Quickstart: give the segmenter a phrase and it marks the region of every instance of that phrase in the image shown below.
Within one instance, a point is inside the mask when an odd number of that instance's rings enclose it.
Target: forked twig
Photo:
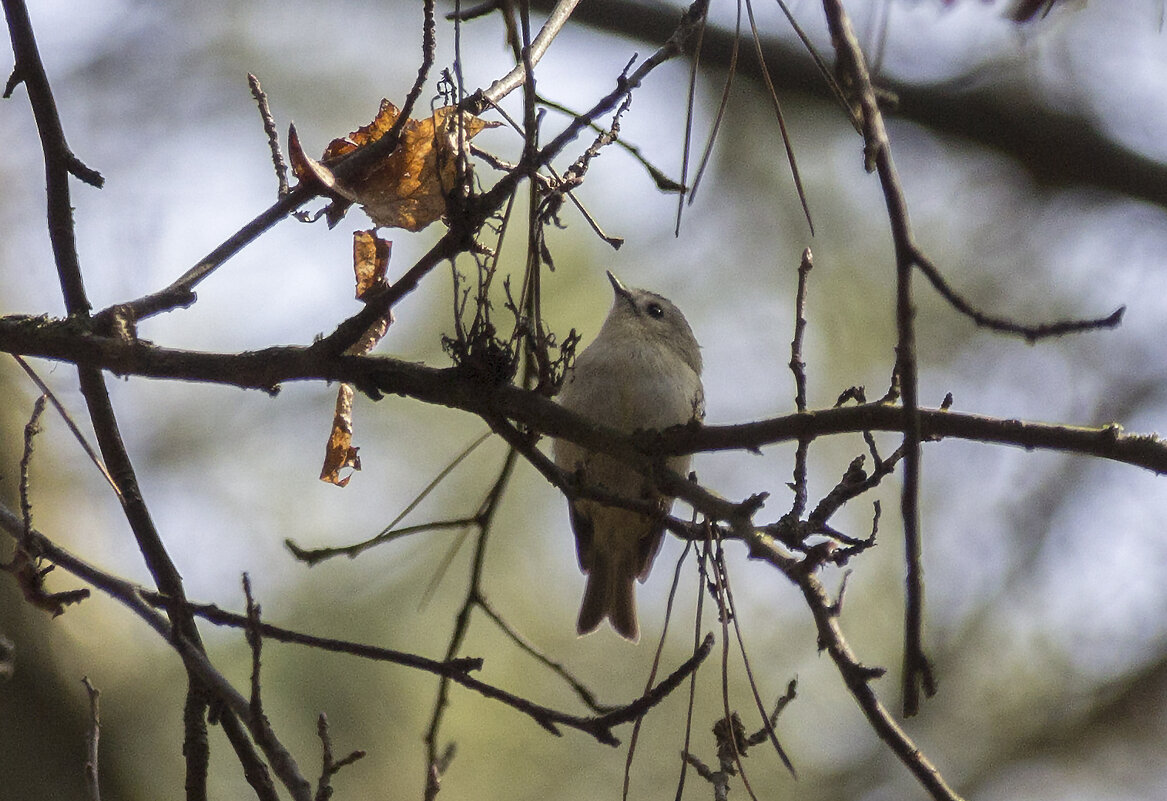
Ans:
[[[334,757],[327,715],[321,712],[318,718],[317,733],[321,742],[322,752],[322,764],[321,775],[318,781],[315,801],[328,801],[332,796],[331,779],[343,768],[363,758],[368,754],[363,750],[355,750],[338,760]]]

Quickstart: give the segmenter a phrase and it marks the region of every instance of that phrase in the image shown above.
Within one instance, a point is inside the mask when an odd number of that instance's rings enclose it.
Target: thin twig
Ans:
[[[593,692],[570,672],[563,664],[552,659],[537,648],[517,631],[497,612],[486,598],[480,597],[475,602],[483,611],[518,648],[542,664],[567,683],[585,705],[594,712],[602,714],[612,711],[617,707],[600,703]]]
[[[257,104],[267,138],[278,185],[277,196],[281,198],[288,194],[289,188],[287,176],[288,168],[280,147],[279,136],[274,119],[270,109],[267,96],[264,92],[257,77],[253,73],[248,73],[248,81],[251,92]]]
[[[841,69],[849,75],[861,107],[866,158],[878,173],[883,191],[894,243],[896,268],[897,371],[900,378],[904,432],[904,462],[901,513],[904,528],[906,577],[904,664],[902,688],[904,713],[910,716],[918,711],[920,690],[930,696],[936,691],[931,666],[923,648],[924,586],[922,565],[919,503],[922,435],[918,396],[918,375],[914,320],[915,312],[911,283],[916,252],[906,204],[891,154],[889,141],[862,51],[840,0],[824,0],[824,8]]]
[[[726,572],[722,539],[714,536],[714,547],[712,563],[714,582],[714,596],[717,600],[722,631],[721,670],[721,694],[725,725],[731,725],[737,718],[737,714],[731,711],[729,699],[729,627],[735,623],[727,597],[726,586],[728,577]],[[731,774],[736,767],[736,772],[752,801],[758,800],[746,773],[742,760],[744,756],[736,738],[731,735],[720,743],[719,754],[723,772]]]
[[[870,475],[866,475],[862,467],[862,455],[853,461],[839,483],[823,498],[807,518],[812,530],[826,524],[833,515],[849,501],[869,491],[879,484],[883,478],[892,473],[896,464],[903,458],[904,450],[902,445],[886,459],[877,459]]]
[[[613,141],[614,145],[624,151],[640,164],[653,180],[657,187],[663,192],[674,192],[683,194],[685,190],[683,183],[670,178],[659,168],[650,162],[639,147],[621,138]],[[566,106],[539,94],[538,99],[540,105],[573,117],[579,115]],[[603,127],[593,122],[589,127],[598,134],[604,131]]]
[[[82,681],[88,695],[90,716],[89,727],[87,738],[87,756],[84,769],[87,792],[89,801],[100,801],[99,764],[100,716],[99,703],[100,691],[92,684],[87,676],[83,676]]]
[[[791,347],[791,358],[789,364],[795,383],[795,407],[800,414],[807,411],[807,390],[806,365],[803,359],[803,340],[807,323],[806,310],[809,273],[813,266],[811,250],[806,248],[799,263],[795,306],[795,324]],[[805,511],[808,495],[808,455],[810,439],[800,437],[795,454],[792,488],[794,492],[794,499],[789,515],[790,521],[798,521]]]
[[[261,696],[261,656],[263,640],[261,626],[261,607],[254,601],[249,575],[245,572],[242,578],[242,583],[246,604],[246,614],[247,624],[245,628],[245,637],[251,653],[252,664],[250,678],[250,699],[251,715],[256,716],[264,715]]]
[[[847,115],[856,131],[861,133],[861,124],[834,75],[807,35],[792,14],[785,0],[778,0],[778,5],[806,51],[810,54],[815,65],[818,75],[828,87],[833,97],[842,111]]]
[[[441,662],[410,653],[328,637],[322,637],[292,630],[261,621],[257,631],[265,638],[281,642],[301,645],[319,650],[350,655],[374,661],[386,662],[414,668],[438,675],[456,676],[482,668],[482,658],[462,658]],[[245,629],[250,625],[246,614],[240,614],[224,610],[215,605],[190,602],[188,606],[194,615],[216,625]],[[157,593],[139,588],[138,593],[153,607],[164,607],[166,599]]]
[[[507,75],[495,81],[485,90],[480,93],[478,112],[498,103],[511,92],[523,84],[531,68],[540,61],[547,49],[566,23],[580,0],[559,0],[539,32],[526,50],[523,60],[514,67]]]
[[[689,193],[688,178],[692,141],[694,115],[696,104],[696,88],[698,71],[700,64],[702,45],[707,18],[703,16],[694,35],[686,98],[686,111],[680,181],[681,189],[678,197],[674,228],[674,236],[679,238],[682,215],[685,205],[685,196]],[[684,778],[684,763],[683,761],[680,785],[683,790]]]
[[[581,184],[592,160],[598,156],[603,148],[619,140],[620,120],[631,104],[632,96],[628,95],[614,113],[612,121],[607,129],[600,129],[595,140],[576,160],[561,177],[551,169],[557,181],[539,203],[538,215],[537,219],[543,224],[557,219],[565,195],[574,204],[594,232],[609,245],[618,250],[624,242],[623,238],[607,235],[577,197],[573,190]],[[537,241],[542,242],[543,235],[540,228]]]
[[[36,399],[32,412],[24,430],[23,449],[19,465],[19,476],[18,491],[23,524],[26,532],[32,530],[32,507],[30,495],[30,470],[34,447],[34,439],[41,430],[39,421],[45,409],[47,397],[42,394]]]
[[[797,779],[798,775],[788,755],[778,740],[774,727],[762,701],[760,693],[747,653],[742,632],[733,597],[731,584],[726,570],[724,577],[723,591],[732,623],[747,680],[763,722],[762,729],[763,736],[769,739],[781,761],[793,778]],[[772,715],[776,719],[778,710]]]
[[[21,356],[13,354],[13,357],[29,377],[37,386],[41,393],[47,397],[69,429],[92,463],[99,471],[116,495],[121,498],[122,493],[98,454],[90,444],[66,408],[43,380]]]
[[[429,522],[397,529],[398,524],[423,502],[442,481],[492,435],[489,430],[477,438],[445,466],[406,506],[400,513],[376,535],[370,538],[350,545],[305,549],[290,539],[285,539],[285,544],[295,557],[311,566],[332,557],[342,555],[352,558],[373,547],[419,532],[448,529],[461,529],[475,522],[473,517]]]
[[[351,764],[366,756],[366,752],[362,750],[354,750],[344,757],[338,760],[334,758],[327,716],[321,712],[318,718],[317,732],[322,745],[322,766],[321,775],[318,781],[315,801],[328,801],[332,795],[331,780],[333,776],[346,766]]]
[[[693,634],[693,653],[697,653],[702,641],[703,614],[708,572],[707,569],[710,557],[709,548],[711,537],[708,523],[703,527],[705,536],[697,541],[697,554],[698,590],[694,613]],[[696,692],[696,673],[690,677],[685,722],[685,736],[682,752],[682,757],[675,796],[675,801],[681,801],[686,781],[686,765],[690,764],[686,758],[690,751]],[[700,767],[695,766],[700,771]]]
[[[454,628],[451,633],[445,656],[446,661],[453,660],[461,649],[469,627],[471,613],[476,601],[482,594],[480,587],[487,543],[492,529],[499,502],[514,470],[518,453],[510,447],[494,482],[480,506],[478,516],[478,530],[465,599],[455,619]],[[449,703],[451,680],[447,677],[442,677],[429,724],[424,740],[427,751],[426,801],[432,801],[437,789],[439,754],[438,738],[446,709]],[[537,721],[551,732],[559,733],[553,724],[545,718],[535,717]]]
[[[331,558],[342,555],[352,558],[375,546],[398,540],[411,535],[432,531],[451,530],[462,530],[474,523],[473,517],[434,521],[396,528],[386,529],[370,539],[344,546],[329,546],[317,548],[304,548],[291,539],[285,539],[285,545],[295,558],[311,566]]]
[[[711,161],[712,151],[725,116],[731,94],[732,83],[737,73],[740,41],[742,0],[737,0],[737,11],[728,62],[726,69],[726,79],[722,89],[721,98],[707,137],[705,146],[699,160],[696,172],[688,191],[687,204],[693,204],[706,168]],[[697,39],[703,39],[707,23],[707,5],[702,11],[698,26]],[[678,231],[680,220],[680,210],[678,210],[677,223]],[[688,180],[683,167],[683,180]],[[686,161],[688,155],[686,149]]]
[[[660,665],[676,595],[680,580],[682,567],[693,545],[691,541],[686,543],[684,548],[676,563],[667,600],[664,622],[653,657],[649,673],[645,683],[645,693],[651,688]],[[628,801],[631,779],[631,769],[644,718],[635,719],[625,760],[622,793],[622,801]]]
[[[795,380],[796,389],[795,402],[797,411],[805,412],[807,408],[807,392],[806,365],[802,357],[804,336],[807,325],[806,312],[809,274],[813,266],[812,252],[808,248],[804,250],[799,264],[795,306],[795,327],[791,345],[791,359],[789,365]]]
[[[776,116],[787,160],[798,197],[812,237],[814,233],[814,226],[808,202],[783,112],[769,69],[765,61],[765,55],[752,6],[752,0],[744,0],[750,25],[756,56],[767,93]]]
[[[956,310],[970,319],[978,326],[1000,333],[1020,336],[1031,344],[1043,339],[1103,329],[1116,328],[1121,322],[1127,308],[1123,305],[1105,317],[1062,320],[1029,325],[983,312],[954,290],[931,260],[917,247],[913,246],[911,258],[915,265],[930,282],[939,294]]]

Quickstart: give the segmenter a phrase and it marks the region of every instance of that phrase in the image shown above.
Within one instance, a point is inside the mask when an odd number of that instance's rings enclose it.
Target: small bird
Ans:
[[[686,319],[672,301],[643,289],[627,288],[610,272],[606,273],[616,294],[610,312],[593,342],[577,356],[557,401],[565,408],[588,419],[623,432],[666,428],[704,419],[704,395],[701,380],[702,360],[699,346]],[[585,482],[626,498],[655,501],[659,506],[659,514],[647,515],[583,499],[570,503],[570,515],[581,570],[588,576],[576,630],[581,636],[595,630],[606,617],[618,634],[635,643],[640,637],[634,597],[634,579],[646,580],[664,532],[663,517],[670,510],[673,498],[662,495],[648,478],[629,465],[564,440],[553,441],[554,462],[563,470],[581,474]],[[669,457],[667,467],[683,475],[689,470],[690,455]]]

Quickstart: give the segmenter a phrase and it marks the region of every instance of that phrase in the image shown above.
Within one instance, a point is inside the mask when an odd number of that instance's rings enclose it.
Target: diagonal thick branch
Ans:
[[[252,706],[209,661],[203,651],[186,640],[153,606],[173,602],[89,564],[34,529],[26,532],[21,518],[0,504],[0,528],[14,538],[28,537],[43,557],[126,605],[174,648],[186,666],[218,700],[227,706],[245,725],[295,799],[307,799],[309,786],[263,714],[254,715]],[[378,660],[395,662],[437,673],[460,685],[524,713],[549,732],[560,735],[559,726],[577,729],[610,746],[620,744],[611,729],[635,719],[659,703],[700,666],[713,647],[711,635],[697,652],[656,685],[631,702],[597,716],[579,716],[551,709],[467,675],[467,670],[478,667],[474,659],[451,659],[443,663],[328,638],[316,638],[261,623],[257,631],[265,637]],[[213,621],[246,628],[247,618],[208,605],[189,605],[189,611]]]
[[[25,83],[42,145],[46,176],[47,226],[67,312],[80,321],[88,321],[91,306],[87,297],[77,249],[70,191],[70,174],[100,187],[101,175],[85,167],[70,151],[25,4],[22,0],[2,0],[16,63],[13,75]],[[117,494],[139,550],[158,588],[171,600],[166,613],[177,635],[199,657],[203,647],[195,621],[183,607],[185,599],[182,578],[161,540],[139,487],[134,467],[125,447],[101,369],[78,364],[79,381],[104,462],[117,488]],[[188,684],[184,718],[184,752],[187,770],[187,799],[201,801],[207,797],[206,782],[209,759],[206,724],[207,706],[194,661],[188,659]],[[243,767],[253,775],[261,775],[259,759],[243,735],[239,721],[230,710],[221,718]]]
[[[220,700],[232,712],[232,718],[243,722],[295,800],[306,801],[310,798],[310,785],[300,772],[293,758],[277,738],[264,716],[253,716],[250,704],[208,660],[201,646],[191,643],[176,626],[149,605],[137,585],[104,572],[65,550],[34,529],[24,533],[33,540],[38,551],[43,557],[105,592],[131,609],[178,652],[192,680],[197,680],[205,690]],[[23,530],[21,519],[0,504],[0,528],[17,537]],[[168,598],[166,605],[168,611],[173,608],[174,598]]]
[[[844,636],[838,620],[842,601],[830,597],[819,578],[802,563],[788,557],[766,536],[757,536],[750,541],[751,557],[770,563],[792,580],[801,590],[813,616],[818,634],[819,649],[827,651],[873,729],[909,769],[920,783],[936,801],[960,801],[960,796],[948,785],[932,762],[925,756],[877,697],[871,683],[883,674],[883,669],[865,666],[851,648]]]

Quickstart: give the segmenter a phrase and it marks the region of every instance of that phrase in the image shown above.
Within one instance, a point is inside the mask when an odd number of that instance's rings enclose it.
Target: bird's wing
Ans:
[[[577,549],[577,556],[580,567],[584,572],[590,572],[593,567],[593,559],[592,555],[594,535],[594,526],[592,520],[577,503],[571,503],[570,508],[570,521],[575,536]]]

